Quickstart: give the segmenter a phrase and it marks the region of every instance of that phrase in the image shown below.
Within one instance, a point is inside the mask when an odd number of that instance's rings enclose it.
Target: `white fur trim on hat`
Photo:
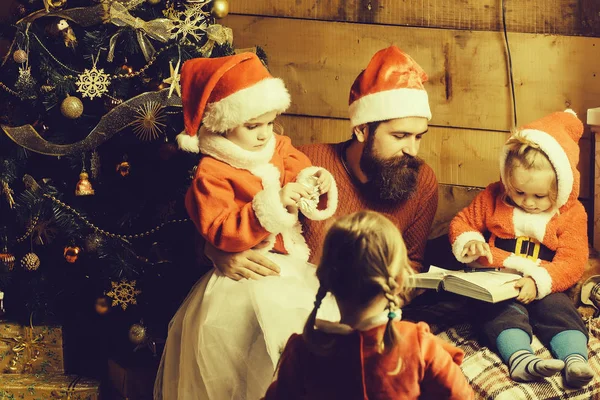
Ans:
[[[432,116],[428,100],[428,95],[426,91],[422,89],[406,88],[402,88],[378,92],[364,96],[353,102],[349,108],[349,113],[352,127],[366,123],[408,117],[424,117],[430,120]]]
[[[194,153],[199,153],[198,135],[190,136],[184,131],[177,135],[176,138],[179,148],[184,151]]]
[[[537,290],[537,295],[536,299],[542,299],[551,293],[552,285],[552,278],[546,269],[538,265],[539,260],[535,261],[512,254],[506,258],[503,264],[505,267],[513,269],[521,273],[526,277],[531,277],[535,282]]]
[[[279,115],[290,106],[291,98],[282,80],[278,78],[266,78],[247,88],[238,91],[216,102],[207,104],[203,119],[203,124],[209,129],[214,132],[223,132],[241,125],[250,120],[272,111],[276,111]]]
[[[455,257],[459,262],[468,264],[478,259],[479,255],[462,257],[462,255],[465,245],[470,241],[475,240],[480,241],[486,243],[484,236],[480,232],[472,231],[468,231],[459,235],[452,244],[452,250]]]
[[[524,138],[540,146],[540,148],[548,157],[555,170],[558,184],[557,209],[566,204],[573,188],[574,177],[569,159],[564,149],[554,137],[547,133],[539,130],[531,129],[525,129],[520,132]],[[500,169],[502,182],[506,183],[506,177],[504,173],[504,167],[508,151],[505,145],[500,160]]]
[[[329,175],[331,179],[331,186],[328,192],[326,193],[327,197],[327,204],[325,209],[320,210],[316,208],[309,212],[303,210],[303,214],[310,219],[319,221],[327,219],[334,215],[338,205],[338,189],[333,175],[328,171],[320,167],[312,166],[301,170],[296,178],[296,182],[300,183],[309,188],[313,185],[311,178],[317,171],[322,170],[324,173]]]

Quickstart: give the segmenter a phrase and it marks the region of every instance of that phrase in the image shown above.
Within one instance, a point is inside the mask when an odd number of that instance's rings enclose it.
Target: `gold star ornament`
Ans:
[[[181,61],[179,60],[175,68],[173,68],[172,62],[169,63],[170,69],[170,77],[162,81],[169,84],[170,88],[168,98],[171,98],[173,91],[177,92],[177,96],[181,97],[180,77],[179,70]]]

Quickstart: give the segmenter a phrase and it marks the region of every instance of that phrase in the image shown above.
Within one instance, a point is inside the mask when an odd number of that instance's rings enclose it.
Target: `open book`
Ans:
[[[519,293],[519,289],[514,288],[514,282],[522,277],[520,274],[491,270],[487,270],[471,272],[446,270],[435,266],[431,266],[429,272],[417,274],[411,277],[407,283],[408,287],[442,290],[484,301],[494,303],[517,297]]]

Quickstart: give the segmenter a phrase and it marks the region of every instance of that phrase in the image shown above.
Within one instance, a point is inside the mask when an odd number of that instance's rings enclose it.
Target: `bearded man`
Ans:
[[[350,91],[349,112],[353,135],[349,141],[336,144],[311,144],[300,148],[309,158],[314,165],[325,168],[332,173],[338,186],[339,198],[335,217],[366,209],[381,212],[393,221],[401,231],[408,249],[408,254],[415,270],[421,270],[427,240],[436,210],[438,198],[437,183],[433,170],[417,157],[421,141],[428,129],[428,122],[431,118],[428,97],[423,85],[427,80],[427,75],[413,59],[394,46],[376,52],[365,70],[358,75]],[[224,253],[208,245],[205,250],[206,254],[224,275],[237,279],[241,276],[252,279],[262,276],[278,274],[279,268],[266,257],[251,249],[240,253]],[[302,221],[304,236],[311,251],[311,262],[318,262],[328,223],[306,220]]]

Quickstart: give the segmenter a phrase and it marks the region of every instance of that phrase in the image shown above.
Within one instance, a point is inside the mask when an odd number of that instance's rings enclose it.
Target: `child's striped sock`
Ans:
[[[585,357],[579,354],[571,354],[565,358],[565,378],[567,385],[577,388],[582,387],[589,383],[593,377],[593,372],[588,363]]]
[[[538,380],[542,378],[551,376],[560,371],[565,367],[565,363],[563,361],[554,359],[545,360],[538,357],[526,350],[521,350],[512,354],[508,362],[511,379],[521,382],[528,382]]]

